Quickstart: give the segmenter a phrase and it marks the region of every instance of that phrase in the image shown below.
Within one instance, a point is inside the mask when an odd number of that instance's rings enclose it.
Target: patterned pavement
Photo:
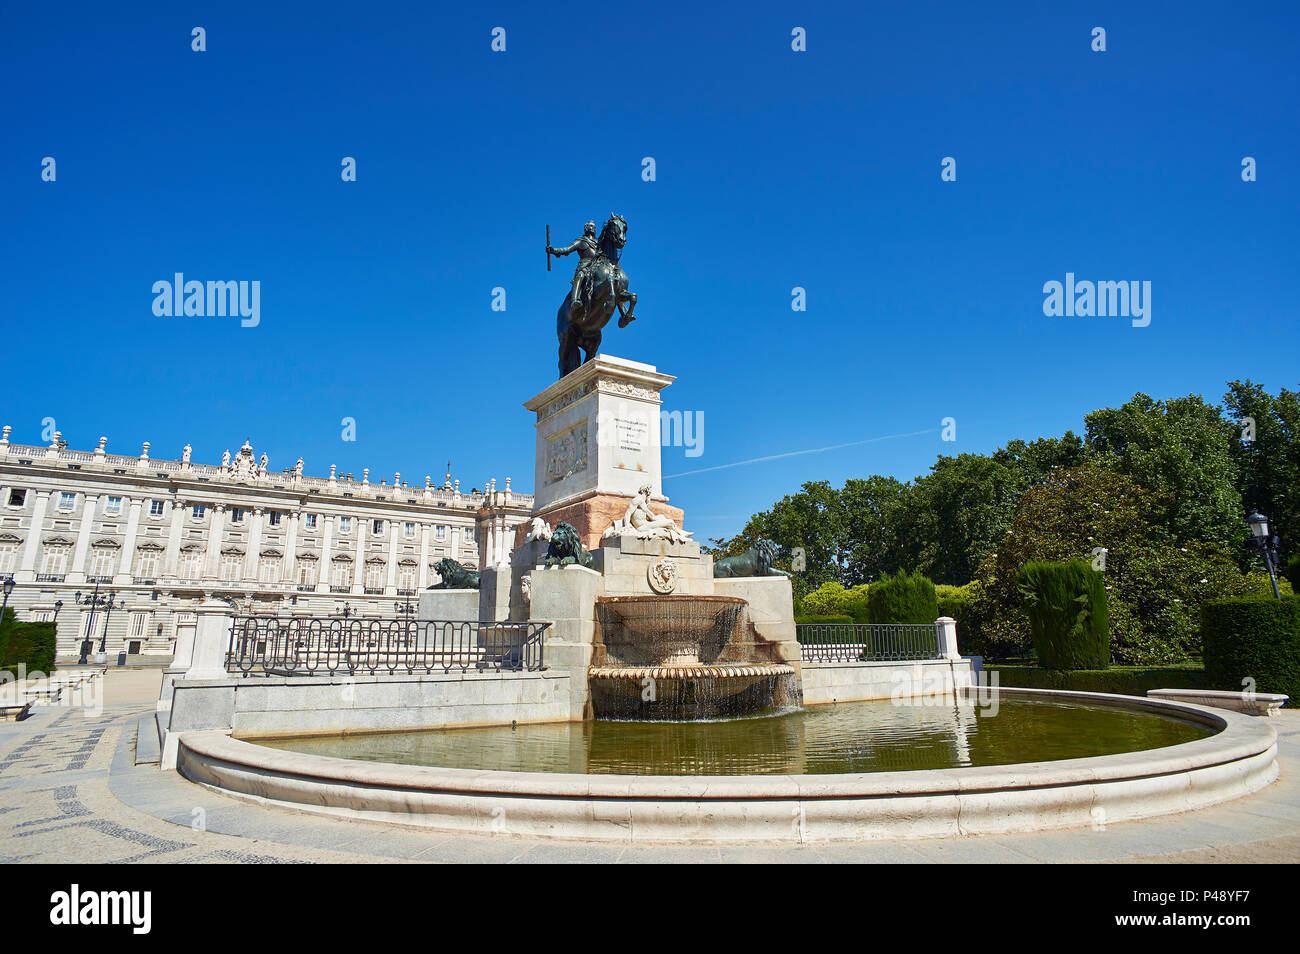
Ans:
[[[1012,863],[1146,861],[1155,862],[1294,862],[1300,859],[1300,711],[1287,711],[1277,720],[1282,779],[1254,796],[1204,811],[1092,830],[830,846],[630,846],[538,841],[487,835],[454,835],[371,822],[348,821],[253,804],[203,788],[153,766],[134,764],[136,721],[151,710],[157,686],[136,674],[112,672],[100,711],[54,706],[39,707],[22,723],[0,723],[0,863],[163,863],[554,862],[725,862],[878,863],[989,862]]]

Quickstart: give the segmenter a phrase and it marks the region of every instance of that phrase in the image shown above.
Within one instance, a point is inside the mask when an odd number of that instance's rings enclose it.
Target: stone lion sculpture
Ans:
[[[773,566],[779,552],[777,545],[771,539],[759,539],[746,553],[717,560],[714,564],[714,578],[777,576],[790,576],[790,574]]]
[[[572,525],[566,522],[561,522],[553,529],[545,560],[547,567],[577,565],[591,568],[593,561],[592,555],[582,544],[577,531]]]
[[[441,578],[441,582],[428,587],[428,589],[480,589],[480,572],[470,570],[455,560],[445,557],[436,564],[435,569]]]

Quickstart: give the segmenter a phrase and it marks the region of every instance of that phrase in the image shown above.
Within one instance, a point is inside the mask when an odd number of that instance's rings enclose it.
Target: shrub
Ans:
[[[1257,569],[1249,572],[1245,575],[1245,593],[1240,595],[1248,596],[1275,598],[1273,590],[1272,582],[1266,570]],[[1292,583],[1283,576],[1279,576],[1277,582],[1279,593],[1283,596],[1295,595]]]
[[[1291,585],[1293,592],[1300,587],[1300,553],[1291,556],[1285,563],[1282,574]]]
[[[828,581],[816,589],[804,595],[797,605],[797,613],[810,616],[833,615],[840,613],[844,602],[847,597],[847,592],[838,581]]]
[[[40,622],[22,623],[16,622],[12,610],[8,610],[0,628],[0,667],[16,675],[21,664],[28,673],[34,672],[51,673],[55,668],[56,644],[56,628],[54,622]]]
[[[825,624],[829,623],[842,624],[850,624],[854,623],[853,618],[847,615],[819,615],[795,616],[795,624]]]
[[[1110,637],[1106,595],[1102,574],[1092,569],[1088,563],[1078,560],[1065,562],[1032,561],[1021,567],[1019,587],[1030,626],[1030,633],[1042,668],[1073,670],[1107,668],[1110,661],[1109,641]]]
[[[847,590],[845,599],[842,606],[842,612],[850,616],[855,623],[870,623],[869,596],[869,584],[860,584]]]
[[[1000,665],[988,668],[989,673],[997,672],[998,686],[1011,687],[1113,693],[1145,697],[1149,689],[1168,688],[1203,689],[1211,688],[1205,670],[1192,668],[1161,668],[1113,667],[1103,670],[1050,670],[1035,666]]]
[[[959,650],[963,655],[983,655],[985,650],[978,619],[973,610],[979,594],[979,582],[972,582],[961,586],[935,584],[938,613],[940,617],[950,617],[957,621],[957,630]]]
[[[1022,496],[1011,528],[981,566],[978,576],[981,585],[975,609],[987,658],[1011,658],[1029,650],[1028,624],[1018,587],[1020,566],[1032,561],[1063,561],[1095,557],[1098,546],[1107,549],[1104,570],[1113,658],[1116,663],[1147,666],[1178,663],[1200,652],[1200,604],[1205,600],[1242,595],[1245,591],[1245,577],[1229,557],[1193,542],[1181,547],[1159,525],[1160,504],[1153,494],[1122,475],[1088,465],[1053,473]]]
[[[1249,685],[1245,680],[1253,680],[1253,688],[1258,692],[1284,693],[1292,697],[1287,707],[1296,707],[1300,702],[1300,597],[1291,596],[1279,600],[1270,596],[1265,598],[1249,597],[1209,601],[1201,607],[1205,670],[1212,686],[1218,689],[1240,691]]]
[[[935,586],[932,581],[920,574],[910,575],[901,570],[897,576],[884,576],[877,582],[870,585],[867,596],[869,618],[871,623],[933,623],[939,615]]]
[[[0,620],[0,667],[3,667],[8,655],[8,648],[11,637],[11,628],[15,622],[15,612],[13,608],[6,607]]]

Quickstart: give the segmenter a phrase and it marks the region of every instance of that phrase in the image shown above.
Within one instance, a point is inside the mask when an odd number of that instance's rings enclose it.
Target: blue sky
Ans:
[[[6,343],[0,414],[18,442],[39,443],[42,418],[53,417],[72,447],[89,448],[104,433],[111,451],[175,457],[187,441],[204,463],[249,437],[278,470],[304,455],[307,470],[439,478],[448,460],[466,488],[493,476],[532,489],[533,422],[520,404],[555,379],[554,315],[571,272],[544,270],[544,225],[559,245],[616,210],[630,223],[623,264],[639,300],[635,325],[607,331],[604,350],[677,375],[666,406],[704,414],[704,455],[664,448],[665,474],[926,429],[927,433],[668,479],[664,488],[699,537],[725,535],[806,480],[925,473],[938,452],[987,451],[1009,440],[1081,430],[1083,413],[1145,391],[1161,398],[1199,392],[1217,401],[1231,377],[1296,388],[1300,13],[1295,4],[1006,3],[609,5],[223,4],[6,5],[0,23],[4,147],[0,152],[0,304]],[[1044,317],[1042,285],[1069,272],[1081,279],[1151,281],[1153,321]],[[261,281],[261,321],[154,316],[152,284],[179,271],[194,279]],[[357,182],[340,181],[341,157],[357,158]],[[943,417],[957,419],[957,443],[938,440]],[[1256,157],[1259,181],[1241,182],[1242,157]],[[957,159],[957,182],[940,182],[942,157]],[[1090,50],[1092,27],[1107,29],[1107,52]],[[807,312],[790,310],[792,287],[807,289]],[[191,51],[191,27],[206,28],[207,51]],[[807,29],[807,52],[791,51],[793,27]],[[57,181],[40,181],[44,156],[56,158]],[[506,288],[507,311],[491,311],[493,287]],[[342,441],[342,417],[356,418],[356,442]],[[506,52],[490,50],[495,26],[506,28]],[[655,157],[657,181],[641,180],[644,156]]]

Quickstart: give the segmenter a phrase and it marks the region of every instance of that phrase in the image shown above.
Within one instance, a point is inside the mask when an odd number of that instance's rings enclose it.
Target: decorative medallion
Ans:
[[[650,588],[656,593],[662,595],[670,594],[676,588],[678,580],[678,570],[676,562],[671,558],[665,557],[652,564],[647,569],[647,578]]]

